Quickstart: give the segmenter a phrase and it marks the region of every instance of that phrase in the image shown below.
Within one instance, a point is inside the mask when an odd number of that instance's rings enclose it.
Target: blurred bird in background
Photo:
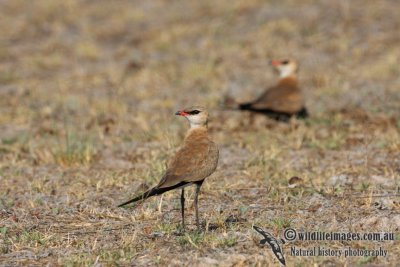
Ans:
[[[226,96],[223,104],[225,108],[243,110],[263,114],[273,119],[280,121],[288,121],[291,117],[304,118],[308,117],[308,112],[305,106],[305,103],[303,95],[298,85],[297,75],[298,65],[295,60],[272,60],[271,65],[278,71],[280,76],[278,83],[274,86],[269,88],[255,100],[245,103],[238,103],[230,96]]]

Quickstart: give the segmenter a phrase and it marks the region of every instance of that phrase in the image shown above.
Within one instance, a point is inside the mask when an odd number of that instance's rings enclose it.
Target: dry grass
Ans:
[[[258,246],[259,236],[250,228],[255,223],[278,237],[284,227],[307,230],[364,232],[379,231],[399,232],[400,125],[399,114],[400,63],[398,1],[260,1],[64,1],[1,1],[0,83],[0,265],[97,265],[186,265],[261,266],[278,264],[268,249]],[[175,110],[195,103],[209,106],[212,117],[210,125],[213,137],[220,147],[221,157],[218,171],[204,184],[200,201],[200,210],[203,221],[214,229],[201,234],[195,232],[193,206],[189,205],[187,211],[190,231],[185,235],[178,235],[180,218],[178,193],[174,192],[150,200],[134,209],[121,209],[114,206],[144,188],[155,184],[165,168],[166,159],[180,143],[187,125],[184,121],[172,115]],[[248,115],[219,109],[220,98],[227,92],[242,100],[249,100],[268,84],[273,84],[275,77],[268,65],[268,59],[295,56],[301,63],[301,80],[312,117],[305,121],[294,121],[287,125],[257,117],[253,126],[246,123]],[[394,266],[400,261],[400,247],[396,241],[378,244],[390,251],[387,258],[364,258],[286,257],[289,266],[327,266],[372,264]],[[374,248],[377,243],[361,242],[327,242],[328,247]],[[288,188],[288,178],[300,176],[305,183],[296,189]],[[323,244],[317,242],[296,242],[296,246],[309,247]],[[236,218],[233,223],[226,223],[228,218]]]

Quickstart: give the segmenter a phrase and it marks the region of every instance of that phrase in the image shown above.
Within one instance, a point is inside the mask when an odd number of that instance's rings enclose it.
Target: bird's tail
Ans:
[[[239,104],[238,107],[239,110],[251,110],[252,103],[241,103],[243,104]]]
[[[299,118],[305,118],[309,117],[309,115],[308,111],[304,106],[300,111],[296,113],[296,116]]]
[[[159,194],[158,192],[160,189],[155,188],[151,188],[151,189],[136,197],[123,203],[117,206],[120,207],[136,202],[140,200],[144,200],[152,196]]]
[[[155,187],[150,189],[142,194],[134,198],[119,205],[117,206],[120,207],[121,207],[138,201],[147,199],[148,198],[153,196],[162,194],[168,191],[184,186],[189,183],[186,182],[181,182],[173,186],[160,188]]]

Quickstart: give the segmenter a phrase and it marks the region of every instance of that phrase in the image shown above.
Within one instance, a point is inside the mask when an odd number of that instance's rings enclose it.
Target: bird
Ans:
[[[234,109],[244,110],[263,114],[273,119],[280,121],[288,121],[291,117],[304,118],[309,116],[302,93],[298,85],[297,76],[298,65],[296,61],[292,59],[288,59],[286,60],[272,60],[271,64],[279,73],[280,77],[278,83],[274,86],[269,88],[257,98],[251,102],[243,103],[233,104],[234,100],[230,97],[225,97],[225,106],[234,106]]]
[[[154,196],[159,195],[174,189],[181,188],[181,203],[182,231],[185,232],[185,218],[184,214],[185,200],[185,196],[184,187],[191,185],[196,185],[194,202],[195,208],[197,229],[200,231],[198,208],[198,196],[202,185],[205,179],[211,175],[216,169],[218,164],[219,154],[218,146],[210,138],[208,132],[208,112],[205,107],[195,106],[177,111],[175,115],[184,117],[189,121],[190,127],[186,134],[182,145],[168,163],[167,168],[159,183],[152,188],[128,201],[117,206],[120,207]]]

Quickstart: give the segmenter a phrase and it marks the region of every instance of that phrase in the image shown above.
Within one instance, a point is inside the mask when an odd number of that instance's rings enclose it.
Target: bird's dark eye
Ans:
[[[198,110],[194,110],[189,112],[188,113],[188,114],[193,115],[199,114],[201,112]]]
[[[289,61],[287,60],[285,60],[280,63],[285,65],[289,63]]]

